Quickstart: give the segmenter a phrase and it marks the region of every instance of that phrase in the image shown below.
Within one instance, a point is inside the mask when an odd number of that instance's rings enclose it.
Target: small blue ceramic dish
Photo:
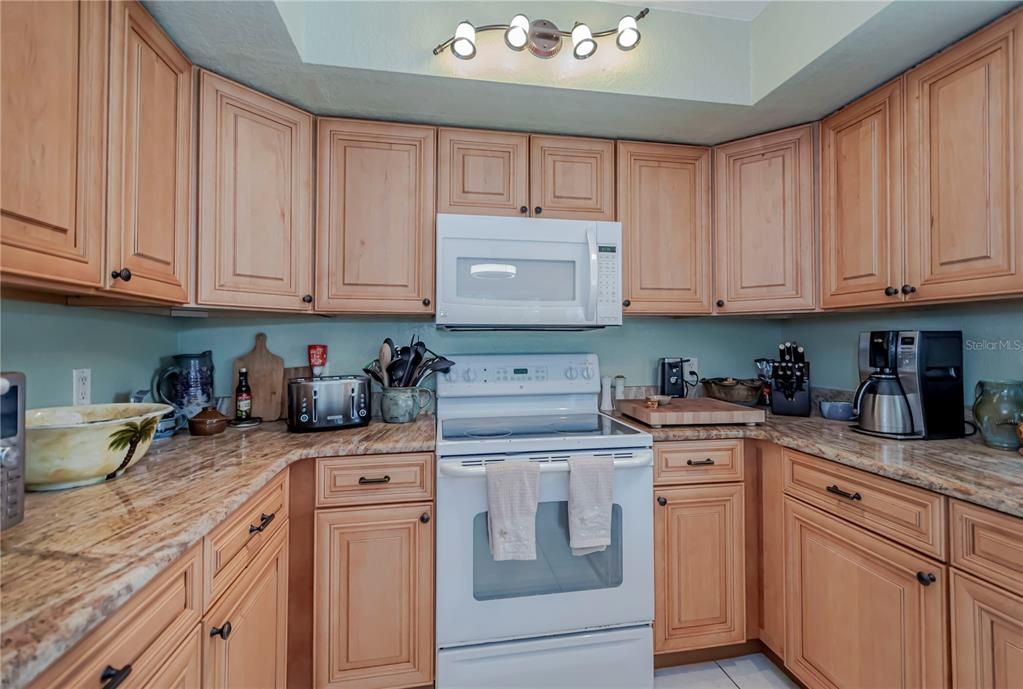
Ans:
[[[852,403],[848,402],[826,401],[820,401],[820,409],[822,416],[828,419],[846,421],[853,420],[855,416]]]

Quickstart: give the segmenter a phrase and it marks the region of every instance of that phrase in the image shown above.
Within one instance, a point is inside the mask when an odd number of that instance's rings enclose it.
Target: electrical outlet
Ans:
[[[87,368],[81,369],[73,369],[72,402],[74,406],[87,405],[91,403],[91,369]]]
[[[684,380],[691,385],[697,383],[700,377],[698,359],[694,357],[683,357],[682,369],[683,379]]]

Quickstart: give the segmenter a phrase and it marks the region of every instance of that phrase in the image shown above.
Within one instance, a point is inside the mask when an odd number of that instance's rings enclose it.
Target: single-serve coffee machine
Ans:
[[[962,437],[965,433],[962,359],[963,355],[962,335],[961,331],[874,331],[861,333],[859,339],[859,372],[861,380],[853,401],[858,417],[854,430],[872,435],[902,439],[941,439]]]

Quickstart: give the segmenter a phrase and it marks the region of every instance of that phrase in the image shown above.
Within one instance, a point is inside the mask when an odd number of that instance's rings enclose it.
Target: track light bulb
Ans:
[[[582,60],[588,58],[596,51],[597,45],[592,36],[592,32],[586,24],[578,22],[571,32],[571,37],[573,41],[573,56],[577,59]]]
[[[632,50],[639,43],[641,36],[638,30],[636,18],[632,16],[625,16],[619,22],[617,32],[616,43],[619,49],[625,51]]]
[[[508,28],[505,33],[505,43],[511,50],[520,51],[526,47],[528,40],[528,34],[530,25],[529,20],[524,14],[517,14],[511,20]]]
[[[476,55],[476,31],[472,24],[467,21],[463,21],[458,24],[454,36],[454,40],[451,46],[452,51],[456,57],[466,60],[471,59]]]

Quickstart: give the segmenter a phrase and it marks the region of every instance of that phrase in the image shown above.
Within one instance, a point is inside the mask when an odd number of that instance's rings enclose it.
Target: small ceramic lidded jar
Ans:
[[[977,383],[975,391],[976,395],[973,412],[978,429],[987,445],[999,449],[1014,450],[1020,448],[1022,441],[1017,430],[1023,420],[1023,381],[1014,380],[994,381],[981,380]]]

